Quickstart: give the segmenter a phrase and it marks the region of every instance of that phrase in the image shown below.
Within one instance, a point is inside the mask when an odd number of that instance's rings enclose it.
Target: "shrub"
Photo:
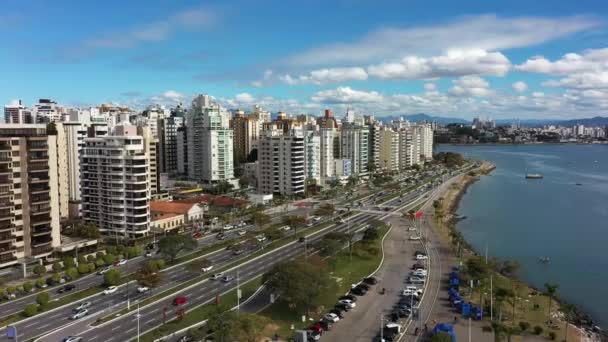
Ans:
[[[121,272],[117,269],[110,269],[109,271],[104,274],[104,285],[109,286],[116,285],[120,282],[121,276]]]
[[[96,258],[94,255],[91,255],[87,256],[87,262],[91,263],[94,262],[95,262]]]
[[[46,283],[44,278],[38,278],[36,281],[36,285],[38,288],[42,288],[44,285]]]
[[[126,250],[127,258],[129,259],[137,257],[142,255],[143,253],[143,249],[141,246],[137,245],[138,246],[128,247]]]
[[[85,256],[83,255],[79,255],[78,258],[78,264],[86,263],[87,261]]]
[[[548,335],[550,339],[551,340],[555,340],[556,338],[556,333],[552,331],[548,333]]]
[[[89,269],[89,272],[94,272],[96,270],[96,266],[95,263],[92,262],[87,264]]]
[[[543,330],[544,329],[540,326],[537,325],[533,327],[534,334],[538,335],[542,334]]]
[[[28,281],[23,284],[23,288],[25,292],[31,292],[33,288],[34,285],[33,284],[31,281]]]
[[[18,285],[16,289],[18,293],[22,293],[24,292],[24,288],[23,285]]]
[[[115,261],[117,260],[116,256],[114,254],[110,253],[107,253],[103,258],[105,262],[105,264],[110,265]]]
[[[56,283],[58,283],[61,279],[61,275],[58,273],[54,273],[50,279]]]
[[[105,265],[105,262],[103,258],[101,257],[100,257],[95,260],[95,263],[97,267],[101,267]]]
[[[9,294],[15,294],[16,290],[16,287],[14,286],[9,286],[6,288],[6,292]]]
[[[96,253],[96,258],[102,258],[104,257],[106,253],[105,253],[102,251]]]
[[[89,273],[89,267],[87,263],[85,262],[81,263],[80,262],[77,269],[79,274],[85,274]]]
[[[48,292],[44,291],[45,292],[40,292],[36,297],[36,301],[41,307],[45,307],[48,303],[50,300],[50,296]]]
[[[117,248],[114,246],[108,246],[106,249],[106,253],[109,254],[117,254]]]
[[[37,314],[38,310],[36,304],[30,303],[31,304],[27,304],[24,309],[24,315],[27,317],[31,317]]]
[[[38,275],[42,275],[42,274],[46,273],[46,268],[42,265],[36,265],[33,270],[34,274]]]
[[[74,280],[74,279],[78,278],[79,274],[78,269],[75,267],[71,267],[67,269],[65,273],[70,279],[70,280]]]
[[[62,260],[64,267],[65,268],[67,269],[71,267],[75,267],[75,263],[74,258],[70,257],[64,257]]]
[[[524,321],[520,321],[519,324],[519,326],[522,332],[523,332],[527,331],[530,327],[530,323]]]
[[[52,270],[55,272],[57,272],[61,271],[63,267],[62,266],[60,263],[61,262],[55,261],[52,266]]]

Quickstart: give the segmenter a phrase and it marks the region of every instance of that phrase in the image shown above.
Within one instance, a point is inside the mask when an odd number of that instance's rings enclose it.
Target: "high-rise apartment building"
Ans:
[[[27,258],[43,259],[51,255],[54,247],[60,246],[59,195],[57,176],[59,171],[54,148],[56,141],[56,137],[47,135],[45,125],[25,124],[17,125],[3,123],[0,127],[0,268],[16,264],[22,259]]]
[[[286,196],[301,194],[305,193],[305,144],[303,136],[294,134],[290,135],[285,135],[276,131],[267,131],[259,138],[258,157],[258,192],[264,194],[278,194]]]
[[[239,110],[234,113],[234,115],[230,121],[230,127],[233,131],[233,138],[234,146],[233,150],[235,162],[238,164],[246,162],[249,153],[253,150],[254,146],[257,142],[259,131],[261,126],[258,119],[252,115],[246,116],[244,112]]]
[[[341,136],[341,158],[351,159],[352,173],[360,176],[367,175],[368,171],[369,157],[369,141],[370,131],[368,126],[355,125],[346,123],[342,125]]]
[[[102,233],[117,237],[139,237],[147,234],[149,230],[150,214],[149,208],[150,196],[149,157],[146,153],[145,139],[137,134],[136,126],[116,126],[115,135],[103,137],[85,139],[85,144],[81,157],[81,176],[82,216],[85,222],[97,225]]]
[[[11,104],[4,106],[4,122],[8,124],[10,123],[15,124],[30,124],[34,122],[31,110],[26,108],[22,103],[20,99],[17,104]]]
[[[320,135],[316,132],[311,131],[307,131],[304,137],[305,157],[305,172],[306,180],[317,185],[321,185],[321,150]]]
[[[367,117],[370,121],[365,124],[369,127],[368,159],[368,169],[371,165],[372,168],[377,170],[380,166],[380,132],[381,128],[380,123],[373,120],[373,117]]]
[[[177,154],[177,170],[178,174],[183,175],[188,175],[188,147],[187,143],[188,143],[187,135],[188,131],[186,127],[182,126],[182,127],[178,128],[176,134],[177,148],[176,146]]]
[[[49,99],[39,99],[38,102],[34,106],[33,111],[35,119],[37,123],[47,123],[61,121],[65,110],[54,101]]]
[[[178,131],[184,124],[184,113],[180,107],[171,111],[171,116],[160,120],[159,123],[159,168],[161,173],[166,173],[170,175],[178,174],[178,141],[177,137]]]
[[[226,181],[238,188],[238,182],[234,177],[233,166],[233,132],[229,127],[229,113],[207,95],[199,95],[193,101],[187,117],[188,174],[189,178],[209,184]]]
[[[380,146],[379,150],[380,169],[390,171],[398,171],[400,166],[399,163],[399,133],[389,128],[384,129],[380,130],[379,135]]]
[[[333,128],[322,128],[319,130],[320,144],[320,176],[322,184],[324,184],[335,177],[336,173],[334,160],[340,156],[339,151],[339,132]],[[336,151],[336,147],[338,147],[338,151]]]
[[[433,131],[430,124],[420,124],[415,126],[417,133],[420,137],[420,151],[421,159],[424,161],[432,160],[433,156]]]

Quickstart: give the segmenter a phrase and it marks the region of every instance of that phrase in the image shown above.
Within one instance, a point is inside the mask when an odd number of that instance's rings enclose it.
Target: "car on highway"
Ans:
[[[140,286],[137,288],[137,292],[140,293],[144,293],[150,291],[150,288],[146,286]]]
[[[73,309],[73,311],[77,312],[88,308],[92,305],[91,302],[82,302]]]
[[[174,297],[173,304],[174,306],[178,306],[187,303],[187,297],[183,296],[179,296],[175,298]]]
[[[188,335],[183,335],[176,341],[179,342],[191,342],[195,341],[193,337]]]
[[[323,319],[328,321],[334,323],[338,322],[340,319],[340,317],[335,313],[330,312],[330,313],[325,314],[323,317]]]
[[[237,249],[233,249],[233,255],[239,255],[243,253],[244,251],[244,250],[240,248],[235,248]]]
[[[81,318],[85,316],[89,313],[87,309],[84,309],[77,312],[70,317],[71,320],[76,320]]]
[[[203,236],[203,234],[199,232],[194,232],[196,233],[192,234],[192,237],[195,239],[201,239]]]
[[[421,237],[416,235],[413,235],[409,237],[409,240],[412,241],[417,241],[421,239]]]
[[[112,268],[110,267],[105,267],[101,269],[97,272],[98,275],[102,275],[109,271]]]
[[[208,272],[213,269],[213,265],[209,265],[205,267],[203,267],[201,268],[201,272],[205,273]]]
[[[344,304],[350,306],[351,308],[355,308],[356,307],[356,303],[350,300],[346,299],[342,299],[337,302],[340,304]]]
[[[77,287],[73,284],[69,284],[62,287],[57,290],[57,293],[61,294],[62,293],[71,291],[75,289]]]
[[[256,238],[258,242],[262,242],[267,240],[266,236],[262,234],[260,235],[258,235],[254,238]]]
[[[227,275],[223,277],[222,280],[222,281],[226,283],[232,281],[234,278],[235,277],[231,275]]]
[[[227,237],[222,233],[218,233],[216,236],[217,239],[219,240],[223,240]]]
[[[246,234],[246,231],[244,230],[239,230],[238,232],[237,230],[237,235],[242,236]]]
[[[215,273],[217,274],[213,274],[210,279],[215,280],[217,280],[223,277],[223,273]]]
[[[121,259],[116,261],[112,264],[116,267],[122,266],[126,264],[127,263],[127,259]]]
[[[234,226],[232,225],[225,225],[223,229],[226,230],[230,230],[234,228]]]
[[[151,251],[146,251],[145,256],[146,257],[151,257],[153,256],[153,252]]]
[[[104,295],[108,295],[113,293],[117,291],[118,289],[118,287],[116,286],[110,286],[104,290],[103,293]]]
[[[281,227],[280,226],[279,230],[287,231],[291,230],[291,227],[287,225],[285,225]]]
[[[63,339],[62,342],[81,342],[83,341],[82,337],[76,336],[68,336]]]

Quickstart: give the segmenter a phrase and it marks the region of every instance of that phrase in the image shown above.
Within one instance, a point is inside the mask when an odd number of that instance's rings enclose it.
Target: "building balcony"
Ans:
[[[39,215],[36,214],[36,215],[31,216],[30,221],[31,226],[38,225],[49,223],[50,225],[51,220],[50,216],[41,214]]]
[[[39,183],[49,183],[47,182],[51,179],[47,176],[49,175],[43,175],[45,176],[37,177],[31,177],[30,175],[29,180],[30,184]]]
[[[13,255],[14,250],[10,250],[4,251],[4,252],[0,250],[0,264],[4,264],[15,261],[16,262],[17,261],[17,257]]]
[[[50,241],[46,243],[39,246],[36,246],[31,249],[31,251],[32,255],[37,256],[42,256],[45,254],[50,254],[53,250],[51,245],[49,244],[51,243]]]
[[[36,228],[36,229],[32,231],[31,235],[34,237],[38,237],[48,235],[52,233],[52,230],[49,226],[48,228],[42,229],[40,229]]]
[[[13,243],[14,238],[12,234],[13,233],[9,231],[7,232],[0,232],[0,244],[3,243]]]
[[[30,152],[32,153],[29,153],[28,158],[29,162],[44,161],[48,161],[49,157],[47,153],[34,152]]]
[[[45,203],[50,202],[50,196],[40,195],[36,196],[30,196],[30,204],[32,205]]]
[[[7,142],[3,142],[1,143],[0,144],[0,151],[10,151],[12,148],[11,144]]]

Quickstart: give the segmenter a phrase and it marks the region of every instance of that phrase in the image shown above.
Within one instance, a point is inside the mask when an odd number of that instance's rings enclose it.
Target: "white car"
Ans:
[[[144,293],[150,290],[150,288],[146,286],[141,286],[137,288],[137,291],[140,293]]]
[[[421,239],[420,236],[413,235],[409,237],[409,240],[412,241],[416,241]]]
[[[246,231],[244,230],[239,230],[237,233],[237,235],[242,236],[246,234]]]
[[[414,284],[423,284],[425,281],[425,279],[421,277],[417,277],[413,276],[408,278],[409,283]]]
[[[417,230],[416,227],[412,226],[408,228],[408,231],[416,231]]]
[[[347,305],[348,306],[351,308],[352,308],[356,307],[356,303],[348,299],[341,299],[343,300],[339,300],[338,303]]]
[[[76,320],[85,316],[88,315],[88,310],[86,309],[84,309],[79,311],[70,317],[72,320]]]
[[[217,273],[211,276],[212,281],[213,280],[217,280],[221,278],[222,278],[223,274],[221,273]]]
[[[245,227],[247,224],[243,221],[242,221],[236,225],[238,226],[236,227]]]
[[[84,309],[86,309],[91,306],[91,302],[83,302],[78,305],[78,306],[73,309],[76,312],[78,312]]]
[[[122,266],[126,264],[127,263],[127,259],[120,259],[117,263],[118,266]]]
[[[201,272],[205,273],[208,272],[213,269],[213,265],[208,265],[210,266],[204,267],[201,268]]]
[[[427,275],[427,270],[421,269],[419,269],[412,272],[411,273],[412,275],[417,276],[426,277]]]
[[[105,295],[108,295],[113,293],[117,291],[118,289],[118,287],[116,286],[111,286],[109,287],[103,291],[104,296]]]
[[[416,256],[416,260],[427,260],[428,258],[428,256],[427,255],[419,254],[417,255]]]
[[[76,336],[68,336],[61,341],[64,342],[82,342],[82,337]]]
[[[411,297],[409,296],[418,297],[419,295],[420,294],[416,291],[415,291],[408,289],[404,289],[402,292],[402,296]]]
[[[336,314],[332,313],[328,313],[322,317],[327,321],[334,323],[338,322],[340,319]]]
[[[292,228],[290,226],[286,225],[284,226],[283,226],[279,229],[281,230],[288,231]]]
[[[266,241],[267,238],[263,235],[259,235],[255,237],[257,238],[256,239],[260,242]]]
[[[234,228],[234,226],[232,225],[227,225],[222,229],[226,230],[230,230]]]

